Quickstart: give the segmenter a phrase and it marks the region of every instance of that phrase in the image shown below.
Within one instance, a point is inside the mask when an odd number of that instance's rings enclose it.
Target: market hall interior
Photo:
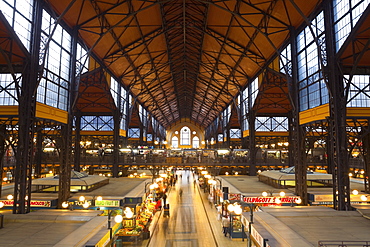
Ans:
[[[150,228],[150,235],[148,239],[139,239],[135,242],[122,242],[116,239],[116,246],[172,246],[176,247],[189,246],[248,246],[248,232],[246,228],[245,239],[225,237],[222,231],[221,223],[214,203],[210,202],[209,193],[200,187],[198,180],[194,188],[193,173],[189,171],[180,171],[182,177],[168,190],[169,217],[163,208],[155,213]],[[339,240],[355,242],[367,240],[370,227],[370,208],[358,205],[356,211],[350,211],[340,212],[328,207],[320,206],[289,206],[260,207],[254,214],[253,228],[261,235],[263,241],[273,246],[317,246],[319,241]],[[4,223],[0,237],[0,246],[88,246],[97,244],[103,237],[109,235],[107,220],[107,215],[103,216],[100,210],[85,210],[76,208],[75,210],[45,209],[34,210],[28,214],[24,215],[11,214],[10,210],[0,210],[4,217]],[[144,196],[145,186],[151,183],[152,178],[112,178],[109,184],[89,193],[76,193],[76,198],[84,194],[86,198],[98,195],[108,198],[126,197],[131,198]],[[217,176],[223,187],[229,187],[229,194],[241,194],[250,198],[260,196],[265,191],[273,192],[277,198],[280,190],[259,181],[256,177],[241,175],[233,176]],[[363,186],[358,180],[352,179],[351,186],[355,189]],[[310,192],[322,193],[330,188],[325,189],[311,188]],[[252,246],[259,246],[257,235],[252,237]],[[242,212],[243,218],[250,219],[249,212]],[[5,187],[3,193],[12,192],[12,187]],[[287,195],[293,195],[291,189],[283,189]],[[189,183],[186,176],[189,175]]]

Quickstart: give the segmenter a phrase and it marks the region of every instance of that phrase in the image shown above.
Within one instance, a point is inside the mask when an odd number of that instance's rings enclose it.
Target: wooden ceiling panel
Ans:
[[[48,0],[51,7],[58,13],[63,14],[63,18],[68,25],[79,28],[79,35],[106,67],[119,78],[122,78],[122,82],[147,109],[153,109],[153,116],[157,118],[165,128],[184,118],[189,119],[205,128],[214,121],[221,110],[225,108],[248,82],[248,78],[253,78],[289,37],[288,26],[298,27],[321,1],[317,0],[293,1],[288,0],[214,1],[175,0],[171,1],[146,1],[126,0],[86,1],[78,0],[69,6],[72,1]],[[266,103],[265,98],[261,96],[261,102]],[[284,100],[276,100],[284,104]]]

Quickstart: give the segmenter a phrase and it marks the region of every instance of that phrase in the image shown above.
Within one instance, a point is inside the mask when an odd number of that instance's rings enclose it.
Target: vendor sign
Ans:
[[[251,203],[272,204],[279,204],[290,203],[294,203],[300,198],[298,197],[293,196],[281,197],[264,197],[260,196],[262,197],[243,197],[243,201],[247,203]]]
[[[228,196],[228,200],[233,201],[235,200],[240,201],[241,199],[241,194],[239,194],[229,193]]]
[[[251,231],[251,235],[255,241],[256,242],[257,242],[259,246],[264,246],[264,241],[265,243],[264,239],[259,232],[255,229],[253,225],[252,224]]]
[[[46,207],[50,208],[51,206],[51,201],[45,201],[35,200],[31,200],[30,205],[31,203],[31,207]],[[4,203],[4,207],[12,207],[14,204],[14,200],[1,200],[3,201],[0,201]]]
[[[100,207],[119,207],[120,205],[120,201],[118,200],[95,200],[95,206]]]

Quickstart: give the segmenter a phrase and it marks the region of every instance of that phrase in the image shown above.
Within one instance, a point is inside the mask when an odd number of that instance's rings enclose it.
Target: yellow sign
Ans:
[[[100,201],[96,200],[95,202],[95,206],[102,207],[118,207],[120,206],[120,202],[117,200],[102,200]]]

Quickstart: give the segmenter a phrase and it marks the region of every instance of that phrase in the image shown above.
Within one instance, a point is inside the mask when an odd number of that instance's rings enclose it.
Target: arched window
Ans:
[[[199,138],[196,136],[194,136],[192,141],[193,145],[192,144],[193,148],[199,148]]]
[[[171,143],[172,141],[172,147],[174,148],[178,148],[179,144],[178,141],[178,137],[177,136],[173,136],[172,139]]]
[[[181,129],[180,134],[180,145],[190,145],[190,129],[187,127],[185,126]]]

